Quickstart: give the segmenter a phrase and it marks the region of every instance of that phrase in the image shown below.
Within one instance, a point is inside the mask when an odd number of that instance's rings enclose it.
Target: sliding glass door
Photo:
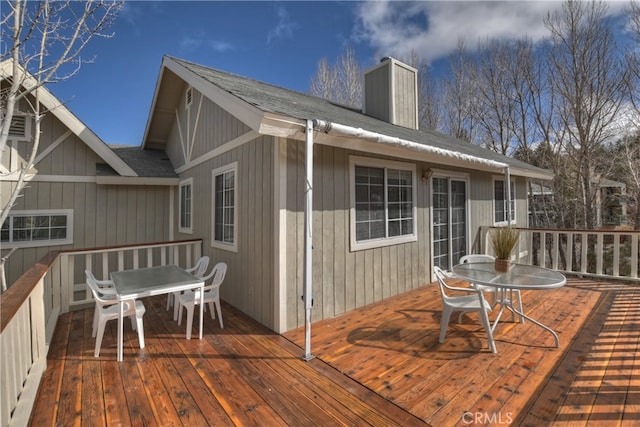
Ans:
[[[467,186],[466,181],[452,178],[435,177],[432,179],[433,249],[434,265],[449,271],[466,252],[467,244],[467,227],[466,196]]]

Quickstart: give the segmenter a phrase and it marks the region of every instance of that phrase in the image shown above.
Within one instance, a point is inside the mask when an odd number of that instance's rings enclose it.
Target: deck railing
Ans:
[[[571,274],[609,279],[613,278],[640,282],[639,269],[640,239],[640,231],[624,230],[554,230],[548,229],[520,228],[521,235],[518,250],[513,256],[517,262],[545,267]],[[492,253],[489,237],[490,230],[495,227],[481,227],[481,246],[480,250],[484,253]]]
[[[111,272],[134,268],[170,264],[192,266],[202,253],[202,240],[192,240],[55,252],[48,254],[19,278],[0,298],[0,426],[27,426],[42,375],[46,367],[46,358],[58,317],[62,313],[86,307],[93,303],[90,292],[86,289],[84,269],[89,269],[99,278],[108,278]]]

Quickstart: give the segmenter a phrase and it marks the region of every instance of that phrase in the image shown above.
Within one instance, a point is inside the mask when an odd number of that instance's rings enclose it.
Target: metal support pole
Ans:
[[[311,313],[313,302],[312,261],[312,225],[313,197],[313,122],[307,119],[306,129],[305,152],[305,200],[304,223],[305,230],[304,239],[304,292],[303,296],[305,311],[305,352],[303,359],[308,361],[314,358],[311,352]]]

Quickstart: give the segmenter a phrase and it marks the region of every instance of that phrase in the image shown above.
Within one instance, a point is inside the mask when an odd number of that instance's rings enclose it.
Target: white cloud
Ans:
[[[271,44],[274,40],[288,38],[292,37],[294,29],[298,26],[296,23],[291,21],[290,16],[286,9],[283,7],[277,7],[277,14],[278,18],[276,26],[269,31],[267,35],[267,44]]]
[[[535,42],[549,35],[542,21],[549,11],[560,10],[564,2],[558,1],[431,1],[420,2],[371,1],[361,4],[356,11],[357,20],[356,37],[361,41],[366,41],[381,55],[391,55],[406,58],[413,49],[430,61],[443,57],[455,51],[459,39],[464,40],[468,48],[472,49],[477,46],[477,42],[488,38],[511,39],[527,36]],[[624,2],[609,2],[610,12],[618,11],[624,6],[628,5]]]
[[[181,38],[179,42],[180,50],[184,52],[191,52],[199,50],[204,47],[208,47],[212,50],[219,53],[228,51],[234,49],[233,45],[223,40],[209,39],[202,31],[200,35],[192,36],[185,36]]]

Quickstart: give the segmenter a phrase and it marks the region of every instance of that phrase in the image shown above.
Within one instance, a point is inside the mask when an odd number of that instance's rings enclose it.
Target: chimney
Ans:
[[[365,72],[364,79],[364,113],[389,123],[413,129],[418,129],[418,94],[417,69],[392,58],[385,56],[377,66]]]

